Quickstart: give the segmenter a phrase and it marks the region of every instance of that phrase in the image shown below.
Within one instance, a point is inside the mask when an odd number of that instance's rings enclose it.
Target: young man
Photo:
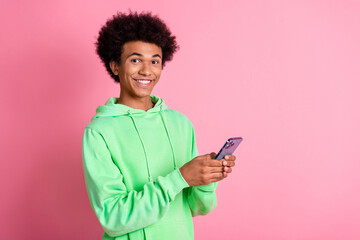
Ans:
[[[214,153],[198,156],[193,127],[189,120],[182,114],[167,107],[162,99],[150,94],[159,80],[164,64],[172,59],[173,54],[178,48],[175,38],[164,23],[159,18],[148,13],[139,14],[135,13],[125,14],[119,13],[107,22],[100,31],[97,43],[97,52],[111,77],[120,84],[120,98],[111,97],[104,105],[98,107],[95,115],[85,129],[83,140],[83,162],[86,184],[91,205],[104,230],[103,239],[173,239],[186,240],[194,238],[192,217],[209,213],[216,205],[215,190],[218,182],[227,176],[234,166],[235,156],[229,156],[219,161],[214,159]]]

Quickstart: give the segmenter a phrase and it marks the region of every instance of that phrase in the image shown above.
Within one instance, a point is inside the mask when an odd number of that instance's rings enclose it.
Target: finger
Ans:
[[[228,173],[224,172],[221,174],[223,175],[222,178],[223,179],[227,177],[228,175]]]
[[[227,161],[227,164],[223,166],[231,167],[234,167],[235,166],[235,162],[233,161]]]
[[[222,173],[224,171],[224,167],[220,166],[222,167],[209,167],[208,169],[208,173],[212,173],[210,174],[215,173]]]
[[[223,161],[225,160],[212,160],[208,161],[208,166],[211,167],[219,167],[223,166]]]
[[[223,172],[227,173],[231,173],[232,172],[232,168],[230,167],[224,167],[224,171]]]
[[[211,152],[210,155],[213,160],[216,156],[216,153],[215,152]]]
[[[224,173],[224,171],[221,175],[217,175],[217,177],[216,178],[212,178],[211,181],[216,182],[218,182],[228,177],[228,173]]]
[[[222,178],[224,177],[224,173],[222,172],[218,172],[220,173],[212,173],[210,176],[210,180],[214,181],[218,181]]]
[[[233,155],[226,155],[224,158],[225,160],[234,161],[236,160],[236,157]]]

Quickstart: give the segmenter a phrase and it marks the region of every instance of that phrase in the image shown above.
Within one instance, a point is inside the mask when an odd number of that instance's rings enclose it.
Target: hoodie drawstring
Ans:
[[[162,106],[160,106],[161,111],[160,112],[161,117],[163,122],[164,127],[166,131],[169,142],[171,147],[173,157],[174,171],[177,167],[176,164],[176,160],[173,146],[170,136],[167,126],[164,115],[164,112]]]
[[[130,110],[127,111],[133,122],[135,128],[141,142],[145,157],[146,161],[147,169],[148,173],[148,177],[149,181],[151,181],[153,180],[151,174],[148,157],[146,152],[145,145],[138,128],[136,124],[135,120]],[[177,167],[176,162],[175,152],[174,154],[174,148],[171,139],[166,122],[164,114],[164,111],[161,105],[160,107],[161,109],[160,114],[165,130],[169,141],[172,153],[173,163],[174,171]]]
[[[133,116],[131,112],[130,111],[129,109],[128,112],[128,113],[132,120],[135,128],[140,139],[143,149],[145,156],[147,168],[148,174],[148,178],[151,183],[152,179],[152,178],[150,170],[149,163],[145,147],[143,140],[140,134],[135,121]]]

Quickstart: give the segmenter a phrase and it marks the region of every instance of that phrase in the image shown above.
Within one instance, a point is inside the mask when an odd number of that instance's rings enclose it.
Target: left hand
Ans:
[[[232,167],[236,166],[235,165],[235,163],[236,157],[233,155],[226,155],[223,159],[223,167],[224,165],[223,170],[224,168],[223,173],[224,177],[227,177],[232,171]]]
[[[235,161],[236,159],[235,155],[227,155],[222,159],[218,161],[222,161],[223,169],[223,175],[225,179],[232,171],[232,167],[236,166],[235,165]],[[215,159],[216,153],[213,153],[215,152],[211,153],[211,157]]]

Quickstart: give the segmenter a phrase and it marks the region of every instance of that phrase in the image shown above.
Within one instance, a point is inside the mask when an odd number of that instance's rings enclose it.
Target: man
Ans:
[[[214,153],[198,156],[193,127],[189,120],[182,114],[167,107],[162,99],[150,94],[159,80],[164,64],[172,59],[173,54],[178,48],[175,38],[164,23],[159,18],[148,13],[131,13],[127,14],[118,13],[104,25],[100,31],[97,43],[97,52],[111,77],[120,84],[120,98],[111,97],[104,105],[98,107],[95,115],[85,129],[83,140],[83,160],[85,179],[91,205],[104,230],[103,239],[194,239],[192,216],[208,214],[216,205],[215,190],[218,182],[230,174],[235,160],[235,156],[226,156],[226,160],[214,160]]]

